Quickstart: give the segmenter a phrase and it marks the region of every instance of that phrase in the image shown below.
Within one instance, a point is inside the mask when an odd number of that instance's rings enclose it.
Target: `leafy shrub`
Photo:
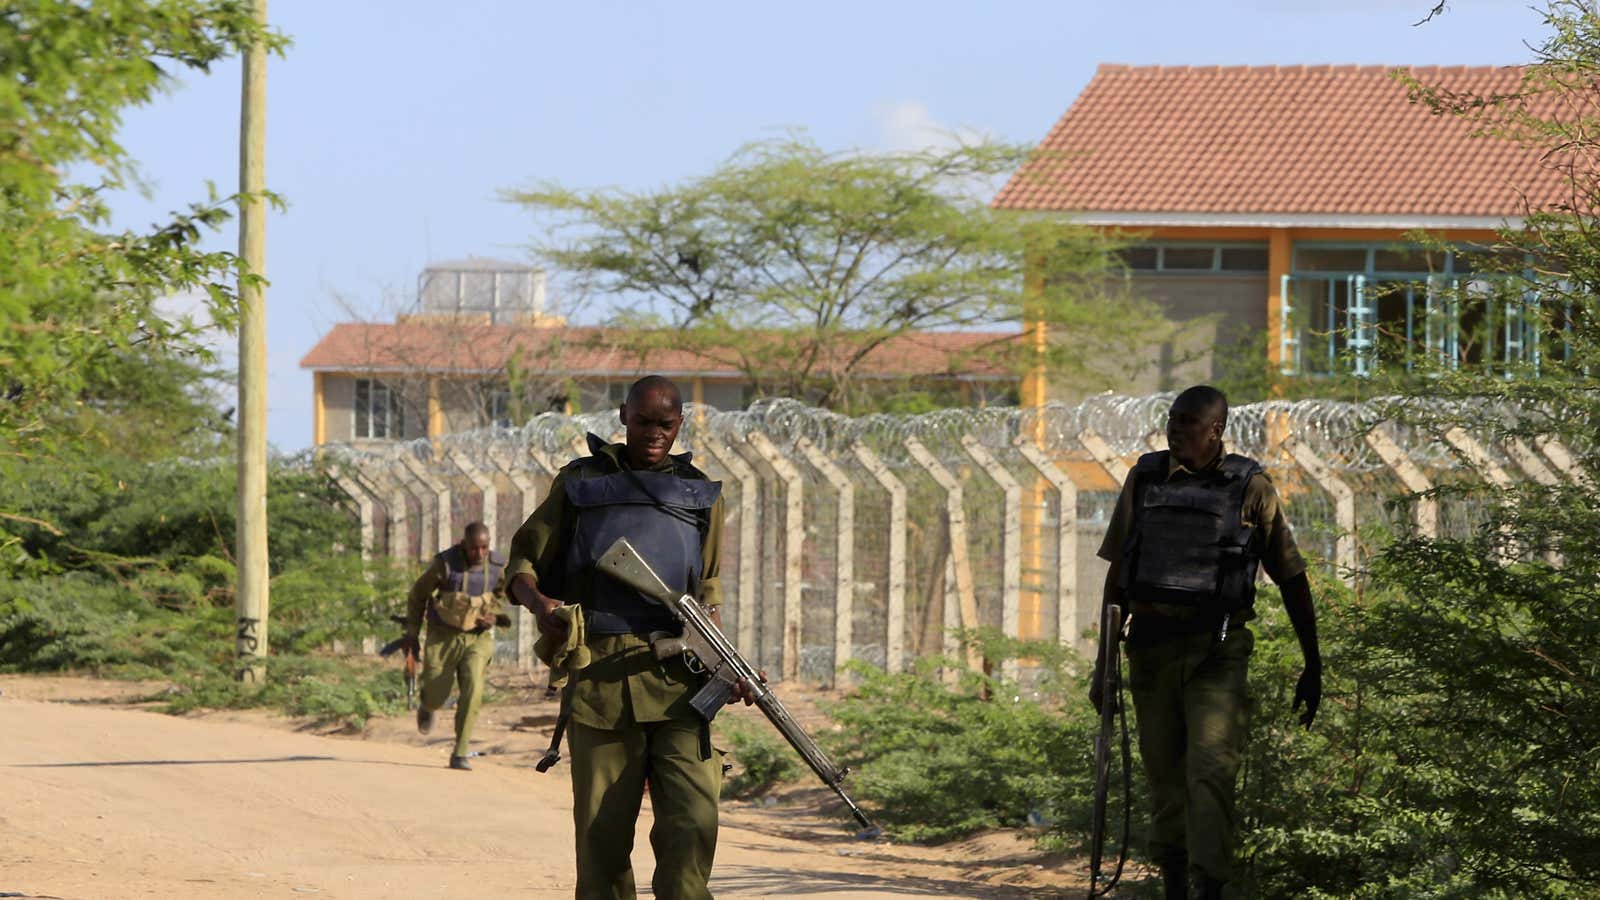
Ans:
[[[1083,682],[1070,652],[1044,644],[1008,641],[993,634],[972,635],[992,661],[1028,656],[1041,664],[1036,684],[1025,692],[1015,681],[961,669],[955,685],[944,682],[940,666],[960,666],[950,659],[922,658],[911,673],[891,674],[859,664],[854,669],[861,683],[849,696],[827,709],[843,730],[827,737],[840,760],[854,766],[853,788],[896,839],[941,842],[987,828],[1052,821],[1065,830],[1067,821],[1087,825],[1092,739],[1099,722],[1085,700],[1067,701],[1062,692]]]
[[[798,779],[805,771],[789,744],[763,721],[753,722],[726,714],[719,729],[721,739],[728,741],[728,756],[734,767],[731,777],[723,780],[722,797],[744,799],[762,795],[778,784]]]
[[[235,679],[230,667],[216,667],[180,681],[179,691],[166,704],[167,711],[178,713],[204,708],[275,708],[287,714],[358,727],[373,715],[395,715],[405,710],[405,688],[399,668],[370,660],[287,655],[268,656],[266,683],[260,686],[246,686]]]

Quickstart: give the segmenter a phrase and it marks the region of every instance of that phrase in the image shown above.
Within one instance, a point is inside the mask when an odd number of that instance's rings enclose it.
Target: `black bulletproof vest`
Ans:
[[[495,551],[490,551],[485,565],[479,568],[469,568],[464,551],[458,544],[442,552],[437,556],[444,561],[446,576],[443,591],[458,592],[473,596],[489,593],[497,589],[503,580],[506,563],[505,557]]]
[[[1253,528],[1242,523],[1242,508],[1247,481],[1263,470],[1253,459],[1228,453],[1213,470],[1168,481],[1169,450],[1142,455],[1136,467],[1133,491],[1134,522],[1123,551],[1123,589],[1131,599],[1196,607],[1221,612],[1248,606],[1253,602],[1258,562],[1251,540]]]
[[[720,494],[721,483],[679,474],[700,474],[681,459],[673,472],[620,470],[567,480],[566,495],[578,512],[576,530],[570,541],[565,567],[568,573],[593,570],[594,562],[620,537],[625,537],[668,586],[687,593],[696,593],[702,573],[702,541],[709,522],[709,510]],[[681,626],[666,609],[611,578],[595,573],[590,583],[587,597],[581,598],[588,632],[599,634],[678,632]]]

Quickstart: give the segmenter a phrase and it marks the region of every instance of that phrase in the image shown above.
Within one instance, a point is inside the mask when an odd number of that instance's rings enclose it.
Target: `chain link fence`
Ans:
[[[1076,405],[941,410],[930,414],[847,417],[787,400],[763,401],[739,412],[688,404],[678,447],[724,486],[726,514],[721,560],[724,626],[739,646],[773,677],[829,683],[849,658],[897,670],[919,656],[955,652],[952,629],[987,625],[1018,637],[1061,640],[1089,650],[1106,566],[1096,555],[1122,482],[1139,455],[1164,446],[1164,421],[1173,394],[1142,397],[1096,396]],[[1224,436],[1229,450],[1254,457],[1268,469],[1307,560],[1352,579],[1373,547],[1411,529],[1462,537],[1483,526],[1485,511],[1477,500],[1428,496],[1429,489],[1476,477],[1485,465],[1522,478],[1514,457],[1488,439],[1451,428],[1443,411],[1400,398],[1358,404],[1329,401],[1275,401],[1234,407]],[[485,521],[500,549],[546,494],[561,465],[586,452],[585,435],[621,440],[616,415],[541,415],[520,428],[471,431],[400,444],[334,445],[323,449],[341,483],[359,503],[367,552],[422,561],[452,544],[470,521]],[[532,624],[521,618],[500,643],[501,657],[529,664]]]

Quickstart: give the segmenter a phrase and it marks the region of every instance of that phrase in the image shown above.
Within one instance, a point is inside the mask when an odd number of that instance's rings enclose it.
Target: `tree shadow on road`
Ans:
[[[331,756],[309,755],[295,755],[278,757],[231,759],[186,759],[91,761],[44,763],[10,764],[7,768],[67,768],[90,767],[138,767],[161,766],[262,764],[306,762],[332,762],[428,768],[439,768],[431,765],[384,760],[349,759]]]
[[[845,892],[867,894],[984,898],[984,900],[1039,900],[1068,896],[1061,888],[1007,885],[971,880],[934,878],[897,874],[880,876],[840,871],[804,871],[788,868],[774,868],[739,865],[733,873],[719,872],[713,879],[713,888],[730,893],[748,893],[760,896],[795,896],[810,895],[827,896]]]

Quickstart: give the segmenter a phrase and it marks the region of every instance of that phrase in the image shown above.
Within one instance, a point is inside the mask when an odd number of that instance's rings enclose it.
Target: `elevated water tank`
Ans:
[[[419,276],[417,313],[426,316],[442,316],[485,317],[497,324],[505,324],[544,320],[546,312],[546,279],[544,271],[526,264],[474,257],[463,260],[430,264]]]

